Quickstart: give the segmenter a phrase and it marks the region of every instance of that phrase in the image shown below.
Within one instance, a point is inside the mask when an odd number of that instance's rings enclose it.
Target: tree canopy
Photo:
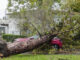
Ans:
[[[61,1],[59,0],[9,0],[8,9],[9,13],[10,12],[12,13],[8,16],[12,16],[14,18],[19,19],[20,23],[19,21],[20,25],[18,26],[20,26],[22,33],[23,34],[27,32],[27,30],[30,34],[31,35],[27,34],[30,35],[28,36],[36,34],[37,32],[41,34],[43,34],[43,32],[46,33],[51,33],[49,32],[54,33],[59,33],[60,36],[67,36],[71,38],[71,37],[73,38],[78,33],[80,29],[79,30],[80,25],[80,21],[79,18],[80,20],[79,8],[78,8],[80,4],[79,5],[79,0],[64,0],[66,1],[62,0]],[[60,6],[59,9],[54,10],[53,8],[57,7],[55,5],[55,3]]]

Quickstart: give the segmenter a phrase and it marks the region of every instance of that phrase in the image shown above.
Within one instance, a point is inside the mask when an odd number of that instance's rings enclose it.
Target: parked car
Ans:
[[[62,43],[61,39],[60,39],[56,37],[52,39],[51,42],[51,43],[54,47],[54,48],[58,49],[62,48]]]
[[[37,35],[35,35],[27,38],[18,38],[13,41],[16,42],[20,42],[27,41],[32,39],[36,39],[40,37]]]

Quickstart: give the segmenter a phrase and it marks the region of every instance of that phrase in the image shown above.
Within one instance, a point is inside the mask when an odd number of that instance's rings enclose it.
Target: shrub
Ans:
[[[8,42],[13,42],[15,40],[13,39],[19,38],[23,38],[27,36],[20,35],[16,35],[8,34],[4,34],[3,33],[2,38]]]

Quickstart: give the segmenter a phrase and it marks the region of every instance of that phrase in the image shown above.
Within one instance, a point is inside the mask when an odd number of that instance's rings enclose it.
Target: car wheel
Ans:
[[[58,52],[59,48],[59,45],[55,44],[54,46],[55,50],[57,50]]]

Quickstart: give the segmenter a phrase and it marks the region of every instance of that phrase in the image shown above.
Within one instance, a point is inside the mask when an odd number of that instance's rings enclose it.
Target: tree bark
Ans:
[[[33,40],[27,40],[22,42],[13,42],[13,43],[9,43],[9,44],[5,45],[4,49],[2,49],[4,52],[1,52],[1,50],[0,51],[1,54],[3,54],[3,57],[10,56],[10,55],[14,55],[14,54],[20,54],[20,53],[23,53],[34,49],[38,47],[41,45],[49,41],[54,37],[54,35],[46,35],[41,37],[42,37],[35,40],[33,39]],[[6,44],[6,43],[5,43]],[[6,48],[6,49],[5,49]],[[4,53],[5,52],[5,53]]]

